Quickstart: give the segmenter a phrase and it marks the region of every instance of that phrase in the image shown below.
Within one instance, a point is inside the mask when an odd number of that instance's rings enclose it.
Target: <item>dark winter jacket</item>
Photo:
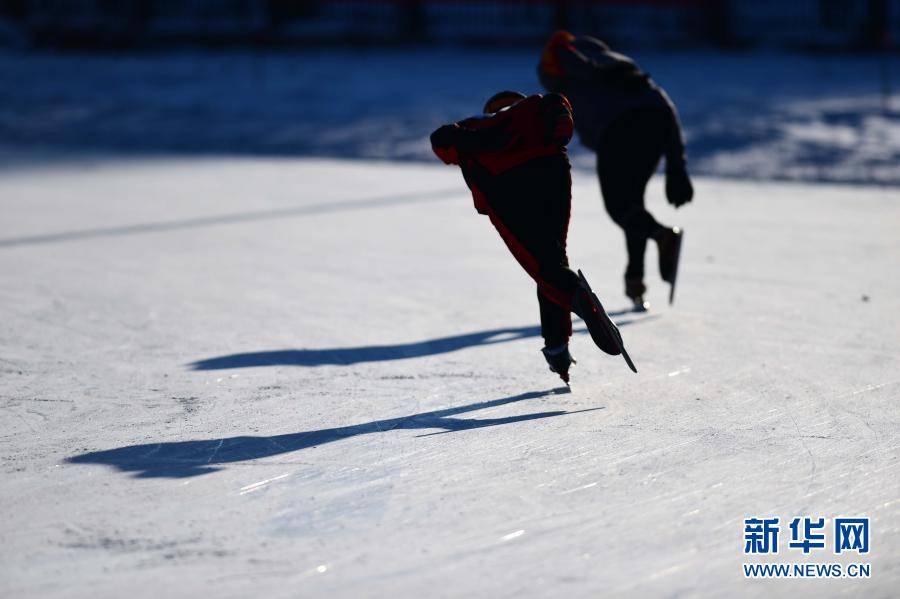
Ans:
[[[566,97],[552,92],[544,96],[532,95],[496,113],[472,117],[440,128],[430,135],[433,151],[445,164],[457,164],[462,168],[465,179],[473,194],[476,209],[483,214],[488,212],[483,190],[490,187],[489,180],[529,161],[551,156],[566,156],[566,147],[574,133],[571,107]]]
[[[684,144],[676,109],[664,91],[628,57],[610,50],[604,42],[588,36],[574,38],[561,32],[552,38],[545,48],[538,69],[540,81],[548,91],[566,94],[573,108],[575,128],[583,144],[594,151],[600,147],[603,135],[609,125],[631,108],[658,107],[671,115],[672,126],[666,133],[666,161],[673,163],[684,162]]]

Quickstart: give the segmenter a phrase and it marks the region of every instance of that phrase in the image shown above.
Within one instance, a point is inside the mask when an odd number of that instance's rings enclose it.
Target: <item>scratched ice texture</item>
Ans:
[[[424,51],[190,52],[117,56],[0,54],[0,597],[390,596],[411,597],[893,595],[900,582],[899,279],[900,107],[883,94],[899,79],[896,59],[771,53],[637,52],[636,59],[679,103],[698,191],[695,203],[677,213],[664,203],[661,180],[652,182],[648,202],[661,221],[686,227],[686,243],[677,302],[671,309],[648,251],[649,315],[628,314],[621,284],[625,243],[602,209],[589,155],[573,144],[576,171],[569,253],[616,318],[640,373],[597,351],[577,322],[570,393],[543,364],[533,285],[513,261],[487,221],[475,214],[459,173],[434,161],[425,138],[436,125],[471,114],[498,88],[538,91],[533,51],[444,49]],[[871,580],[748,582],[742,577],[743,518],[751,516],[870,516],[873,537]],[[828,553],[808,560],[847,562]]]
[[[671,309],[648,251],[650,314],[623,313],[624,242],[604,212],[590,173],[576,174],[570,252],[618,322],[640,374],[598,351],[576,323],[571,393],[542,363],[533,285],[514,262],[486,219],[475,214],[458,172],[438,164],[266,156],[131,155],[112,159],[88,154],[7,168],[0,176],[0,450],[0,595],[7,597],[303,597],[771,596],[805,594],[890,597],[900,585],[900,461],[897,230],[900,214],[896,188],[698,178],[696,202],[677,213],[663,202],[661,180],[652,181],[648,202],[660,220],[685,226],[686,240],[678,298]],[[869,516],[873,533],[870,580],[745,581],[741,573],[744,517]],[[824,562],[851,560],[826,553],[808,559]]]

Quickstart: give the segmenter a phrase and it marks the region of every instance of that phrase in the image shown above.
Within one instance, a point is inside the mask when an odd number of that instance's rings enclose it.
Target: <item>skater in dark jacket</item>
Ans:
[[[645,188],[663,155],[666,160],[666,194],[669,202],[677,208],[692,200],[693,190],[687,171],[684,142],[676,109],[666,94],[630,58],[612,51],[604,42],[588,36],[576,37],[565,31],[558,31],[550,39],[544,49],[538,69],[540,81],[548,91],[565,94],[572,103],[575,127],[583,144],[597,153],[597,168],[603,200],[608,213],[625,232],[628,260],[625,276],[625,292],[638,310],[645,310],[644,255],[648,238],[658,243],[660,275],[671,285],[670,304],[673,298],[683,231],[678,228],[661,225],[646,209],[644,203]]]
[[[559,94],[525,96],[517,92],[496,93],[485,105],[484,114],[440,127],[431,136],[433,151],[444,163],[459,165],[479,213],[487,215],[520,265],[536,281],[545,357],[551,369],[568,383],[568,370],[573,361],[568,349],[568,341],[572,333],[571,311],[584,319],[595,343],[604,351],[612,355],[623,354],[632,368],[619,333],[583,277],[569,269],[566,251],[566,240],[570,214],[571,182],[570,167],[566,147],[573,134],[571,107],[565,97]]]

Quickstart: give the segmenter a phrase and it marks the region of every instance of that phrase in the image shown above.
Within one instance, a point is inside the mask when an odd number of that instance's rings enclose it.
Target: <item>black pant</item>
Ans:
[[[527,272],[538,284],[538,297],[543,337],[547,346],[554,347],[567,342],[572,330],[571,315],[572,297],[578,284],[578,277],[568,266],[566,243],[570,215],[571,195],[571,178],[569,161],[565,154],[535,159],[488,180],[483,188],[490,210],[490,218],[512,253]]]
[[[597,168],[601,191],[606,209],[612,220],[624,230],[628,254],[628,262],[625,274],[626,279],[642,280],[644,273],[644,256],[648,239],[664,228],[645,208],[644,196],[647,183],[655,171],[663,154],[674,118],[663,108],[648,107],[633,109],[614,121],[605,132],[597,149]]]

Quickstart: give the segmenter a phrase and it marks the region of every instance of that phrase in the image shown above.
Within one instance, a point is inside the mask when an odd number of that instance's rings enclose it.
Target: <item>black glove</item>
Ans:
[[[451,124],[440,127],[431,134],[430,140],[433,148],[438,149],[438,148],[442,149],[449,148],[455,145],[456,138],[458,134],[459,128],[457,124]]]
[[[667,163],[666,176],[666,195],[669,203],[677,208],[689,202],[691,202],[694,194],[692,185],[686,169],[683,164],[669,166]]]

